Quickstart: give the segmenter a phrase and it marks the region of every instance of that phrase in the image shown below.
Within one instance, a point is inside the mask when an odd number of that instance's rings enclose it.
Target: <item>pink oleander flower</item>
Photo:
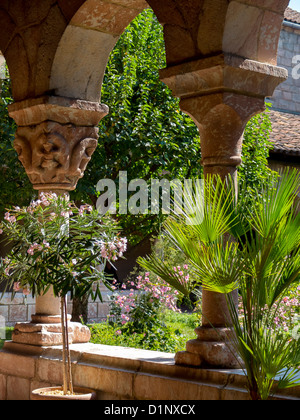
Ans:
[[[107,249],[106,251],[105,245],[102,245],[101,250],[101,254],[102,258],[107,258],[108,256]]]
[[[22,290],[23,295],[28,296],[31,292],[30,293],[30,288],[28,287],[23,288],[23,292]]]
[[[109,250],[111,251],[115,251],[117,249],[116,245],[112,242],[109,242],[108,245]]]
[[[33,256],[34,255],[36,251],[42,251],[43,249],[44,248],[40,245],[36,243],[34,243],[34,244],[30,246],[30,247],[27,251],[28,254]]]
[[[78,211],[79,215],[82,216],[83,216],[85,212],[91,212],[93,211],[93,207],[89,205],[81,205]]]
[[[5,216],[4,219],[9,222],[11,223],[15,223],[16,222],[16,218],[15,216],[11,216],[9,212],[8,212],[4,214],[6,215]]]
[[[73,215],[73,212],[70,210],[64,210],[66,211],[62,211],[61,214],[62,217],[68,217]]]
[[[20,282],[15,282],[13,286],[13,290],[16,292],[20,291],[21,287],[20,286]]]

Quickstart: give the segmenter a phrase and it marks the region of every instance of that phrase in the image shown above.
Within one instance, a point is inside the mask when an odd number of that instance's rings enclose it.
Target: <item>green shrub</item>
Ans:
[[[101,344],[108,345],[129,347],[166,352],[171,353],[185,350],[185,344],[190,339],[195,338],[194,329],[198,324],[198,318],[197,314],[182,314],[171,311],[167,311],[164,315],[160,314],[161,319],[155,317],[151,322],[145,323],[129,322],[121,326],[116,323],[110,323],[94,324],[89,326],[91,331],[91,342],[95,344]]]

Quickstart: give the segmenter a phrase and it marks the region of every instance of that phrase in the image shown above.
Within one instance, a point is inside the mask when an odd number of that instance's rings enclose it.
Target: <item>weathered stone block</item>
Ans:
[[[258,61],[275,65],[277,64],[277,54],[278,42],[280,34],[280,30],[282,23],[282,16],[272,12],[266,11],[263,17],[260,30],[258,52],[257,57]]]
[[[33,378],[35,374],[35,357],[30,357],[24,356],[16,353],[12,353],[1,351],[0,354],[0,370],[1,374],[8,375],[12,375],[19,376],[25,378]]]
[[[91,319],[96,319],[98,316],[98,304],[96,303],[89,303],[88,308],[88,317]]]
[[[9,317],[8,321],[11,322],[15,322],[26,321],[28,317],[27,312],[27,306],[25,305],[10,305],[9,310]]]
[[[101,87],[108,59],[111,52],[118,40],[118,36],[107,33],[94,30],[88,30],[82,27],[69,25],[64,34],[57,50],[53,65],[50,83],[50,89],[54,91],[56,95],[99,102],[101,95]]]
[[[199,25],[197,37],[198,47],[201,54],[206,55],[211,55],[222,50],[223,35],[224,31],[225,19],[228,7],[228,2],[225,0],[205,0],[199,19]]]
[[[63,373],[62,364],[61,360],[55,359],[54,360],[45,358],[40,358],[37,363],[37,375],[38,379],[42,382],[54,384],[62,384],[63,382]]]
[[[76,14],[71,21],[72,25],[91,28],[116,35],[120,35],[129,24],[138,14],[138,10],[113,3],[100,0],[87,0],[85,3]]]
[[[197,46],[194,41],[188,29],[179,26],[169,25],[164,25],[164,35],[166,47],[166,52],[167,62],[169,65],[187,60],[190,57],[197,57]]]
[[[110,305],[107,303],[99,303],[98,306],[98,317],[101,318],[105,318],[109,315],[110,311]]]
[[[69,22],[77,11],[82,5],[85,1],[86,0],[58,0],[58,3],[59,7],[63,14],[67,22]]]
[[[80,386],[99,390],[102,392],[110,393],[129,398],[132,394],[132,386],[134,377],[134,373],[112,368],[107,368],[95,365],[83,364],[82,366],[79,361],[74,368],[74,382]]]
[[[0,401],[4,401],[6,400],[7,390],[7,384],[6,386],[7,381],[7,377],[4,375],[0,374]]]
[[[279,13],[283,13],[288,5],[289,4],[289,0],[237,0],[246,4],[254,6],[258,8],[268,9],[273,11],[277,11]]]
[[[30,398],[30,380],[14,376],[8,376],[7,379],[7,400],[12,400],[12,401],[16,400],[21,401],[28,401]]]
[[[6,305],[0,305],[0,317],[2,316],[7,322],[8,320],[8,306]]]
[[[144,9],[149,7],[149,5],[146,0],[115,0],[115,4],[116,3],[123,6],[141,11]]]
[[[260,29],[264,14],[263,10],[233,1],[229,5],[226,17],[223,41],[223,48],[224,52],[234,54],[243,57],[247,57],[248,59],[257,60],[258,52],[258,45]]]

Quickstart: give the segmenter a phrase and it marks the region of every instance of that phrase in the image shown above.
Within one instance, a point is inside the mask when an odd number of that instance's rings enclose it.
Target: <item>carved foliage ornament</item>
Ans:
[[[98,127],[79,127],[69,123],[65,125],[50,121],[48,121],[33,126],[19,127],[15,137],[14,146],[30,180],[34,188],[38,190],[56,189],[71,190],[75,189],[79,179],[83,177],[86,167],[97,146],[98,134]]]

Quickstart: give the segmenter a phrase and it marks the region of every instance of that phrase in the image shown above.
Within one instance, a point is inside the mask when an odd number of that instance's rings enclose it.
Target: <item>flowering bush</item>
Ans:
[[[283,336],[287,336],[293,338],[293,334],[295,330],[300,323],[300,286],[295,287],[297,288],[292,288],[287,295],[278,301],[275,302],[271,312],[270,313],[267,305],[261,310],[263,318],[265,314],[266,327],[272,333],[276,333],[277,335],[281,332]],[[239,314],[242,320],[244,315],[244,311],[241,299],[240,297],[239,306]]]
[[[151,276],[147,271],[144,276],[140,275],[133,281],[129,281],[121,286],[122,292],[117,291],[117,287],[114,285],[116,292],[111,299],[111,310],[109,320],[110,324],[114,327],[118,341],[126,340],[126,337],[132,337],[136,345],[140,347],[153,350],[168,351],[174,351],[181,345],[182,337],[180,331],[173,332],[166,325],[163,318],[163,313],[168,310],[179,313],[178,303],[181,297],[179,292],[175,290],[158,277]],[[182,282],[189,281],[188,266],[178,266],[173,268]]]
[[[146,272],[144,277],[140,275],[137,277],[136,282],[132,281],[127,282],[127,286],[124,282],[121,288],[125,293],[121,294],[117,293],[112,297],[111,310],[111,317],[115,319],[115,322],[119,322],[123,325],[132,320],[134,315],[137,311],[142,302],[148,302],[149,306],[153,307],[152,311],[168,309],[175,311],[179,311],[177,304],[179,293],[168,285],[158,277],[157,277],[155,282],[151,281],[149,277],[150,273]],[[116,285],[112,287],[116,289]],[[113,282],[115,285],[116,281]]]
[[[126,238],[120,238],[115,222],[109,217],[102,216],[89,205],[83,205],[79,208],[65,196],[58,196],[54,194],[41,194],[40,199],[31,203],[29,207],[20,208],[16,207],[6,213],[3,221],[0,225],[0,233],[5,234],[4,239],[12,245],[12,252],[4,259],[0,259],[0,281],[5,282],[7,287],[13,286],[13,294],[21,290],[23,294],[42,295],[52,286],[54,295],[61,298],[61,328],[63,347],[63,394],[73,393],[70,352],[67,332],[68,327],[66,296],[70,291],[71,298],[80,298],[89,292],[95,300],[97,296],[102,299],[100,288],[102,282],[109,286],[104,270],[107,260],[111,263],[121,257],[126,249]],[[91,288],[96,282],[96,288]]]
[[[297,287],[289,291],[289,292],[282,300],[274,305],[274,318],[272,328],[273,330],[277,329],[281,329],[284,334],[287,334],[293,337],[293,332],[297,326],[300,322],[300,286]]]
[[[6,258],[0,260],[0,281],[5,282],[7,287],[12,286],[14,292],[22,291],[25,295],[31,293],[35,296],[44,293],[52,284],[55,296],[63,296],[71,291],[71,298],[81,296],[89,292],[93,293],[91,287],[96,281],[95,296],[101,297],[99,286],[101,281],[108,285],[104,270],[107,261],[112,262],[122,257],[127,245],[127,239],[120,237],[116,226],[111,218],[99,215],[97,211],[87,204],[83,205],[79,208],[64,196],[59,197],[55,194],[41,194],[40,199],[23,208],[15,207],[6,213],[3,221],[0,225],[0,234],[3,235],[3,240],[12,245],[12,250]]]

